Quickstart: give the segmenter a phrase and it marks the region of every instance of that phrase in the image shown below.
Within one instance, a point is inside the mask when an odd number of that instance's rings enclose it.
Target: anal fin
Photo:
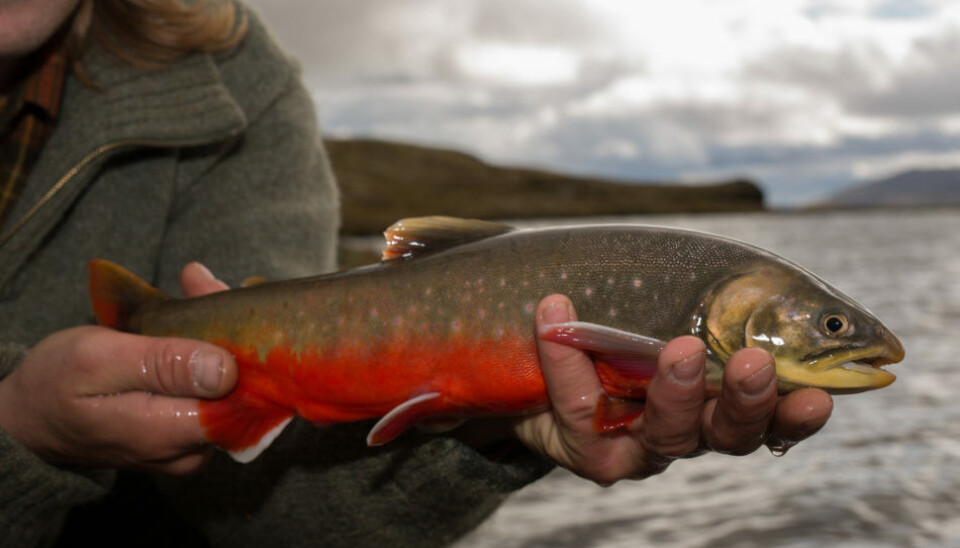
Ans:
[[[246,463],[253,460],[274,441],[295,415],[292,411],[272,403],[238,388],[225,398],[219,400],[201,401],[199,405],[200,424],[205,428],[207,440],[225,450],[238,462]]]

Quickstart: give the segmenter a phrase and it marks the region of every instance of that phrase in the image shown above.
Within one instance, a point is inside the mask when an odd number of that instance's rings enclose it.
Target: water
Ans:
[[[514,495],[488,522],[458,544],[458,548],[626,546],[689,547],[865,547],[960,546],[960,311],[960,210],[925,211],[642,217],[633,221],[698,229],[732,237],[767,248],[811,268],[873,311],[900,337],[908,353],[905,362],[888,368],[899,376],[896,383],[880,391],[837,398],[833,416],[823,431],[778,459],[763,449],[744,458],[713,454],[674,463],[664,474],[641,482],[622,482],[605,489],[560,470]]]

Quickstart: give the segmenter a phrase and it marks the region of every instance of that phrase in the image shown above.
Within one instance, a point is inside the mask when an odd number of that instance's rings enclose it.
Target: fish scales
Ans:
[[[214,342],[234,352],[241,370],[237,391],[249,405],[278,408],[277,417],[294,412],[320,425],[383,416],[410,403],[412,419],[512,414],[545,408],[548,401],[537,358],[533,315],[540,299],[555,292],[569,296],[581,322],[662,341],[687,333],[699,335],[708,343],[708,352],[722,363],[726,349],[705,333],[705,300],[720,282],[743,273],[761,271],[768,278],[784,271],[819,289],[823,282],[790,262],[750,245],[700,233],[631,225],[510,231],[357,269],[313,278],[258,285],[186,300],[154,300],[133,311],[126,328],[143,334],[192,338]],[[613,394],[642,394],[649,372],[633,380],[609,371],[602,376]],[[229,439],[232,426],[213,437],[226,448],[237,448]],[[633,393],[607,384],[623,381],[637,384]]]
[[[666,338],[690,331],[691,316],[697,309],[698,299],[724,268],[761,259],[757,254],[722,241],[706,248],[691,234],[670,234],[666,240],[658,229],[630,227],[611,236],[604,227],[586,231],[548,230],[503,245],[502,241],[517,240],[518,233],[510,233],[459,247],[421,259],[296,282],[250,288],[164,306],[140,319],[144,334],[189,337],[235,345],[246,340],[263,360],[271,347],[284,347],[296,354],[315,348],[318,354],[351,358],[350,381],[376,382],[375,378],[362,378],[364,364],[376,365],[375,376],[381,376],[384,356],[400,361],[391,367],[420,368],[431,375],[436,373],[416,358],[425,344],[440,340],[473,339],[496,342],[508,336],[522,336],[533,349],[532,317],[536,303],[550,293],[564,293],[573,300],[581,320]],[[670,250],[668,257],[659,250],[660,246]],[[635,253],[623,253],[625,246]]]

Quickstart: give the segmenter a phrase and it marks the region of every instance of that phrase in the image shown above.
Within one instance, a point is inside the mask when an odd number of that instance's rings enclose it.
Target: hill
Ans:
[[[553,217],[685,212],[749,211],[763,209],[763,193],[754,183],[741,180],[709,185],[691,185],[621,182],[597,178],[577,177],[533,169],[500,167],[489,165],[472,156],[454,151],[374,140],[325,140],[342,193],[343,233],[348,234],[376,234],[399,218],[435,214],[488,219],[509,218]]]
[[[845,207],[854,208],[877,207],[912,207],[960,205],[960,169],[927,169],[907,171],[887,178],[856,186],[838,193],[819,205],[823,207]]]

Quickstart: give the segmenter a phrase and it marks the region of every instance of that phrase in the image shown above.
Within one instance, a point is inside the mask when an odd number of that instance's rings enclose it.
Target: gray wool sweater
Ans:
[[[192,55],[161,71],[137,70],[95,48],[85,58],[98,91],[67,77],[59,125],[42,153],[12,214],[0,233],[0,378],[10,373],[37,341],[57,330],[94,321],[86,293],[86,262],[94,257],[115,260],[170,293],[179,294],[178,275],[185,263],[199,259],[231,286],[250,275],[279,279],[315,274],[333,269],[338,212],[336,187],[320,143],[315,113],[295,67],[251,12],[250,34],[236,50],[222,56]],[[544,475],[551,467],[525,450],[513,447],[482,454],[451,438],[412,435],[377,450],[363,445],[370,422],[320,429],[296,420],[256,462],[241,466],[219,452],[204,472],[186,479],[125,475],[116,483],[116,472],[55,466],[40,460],[0,430],[0,546],[51,545],[69,513],[117,528],[116,507],[97,501],[117,499],[117,484],[126,486],[124,515],[141,517],[130,545],[140,545],[152,531],[192,531],[214,546],[426,546],[447,544],[479,523],[511,492]]]

